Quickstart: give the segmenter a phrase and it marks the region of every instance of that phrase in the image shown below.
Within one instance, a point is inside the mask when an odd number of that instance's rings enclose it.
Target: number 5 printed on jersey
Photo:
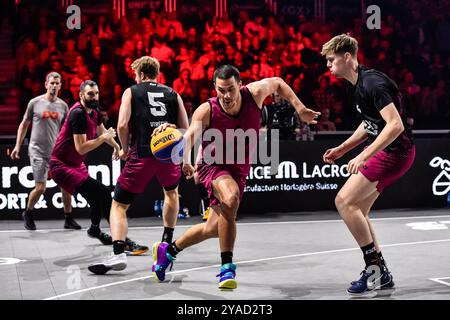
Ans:
[[[167,110],[166,106],[163,102],[157,101],[155,101],[155,98],[163,98],[165,93],[161,92],[146,92],[148,93],[149,103],[151,107],[150,106],[150,111],[153,116],[165,116],[167,112]]]

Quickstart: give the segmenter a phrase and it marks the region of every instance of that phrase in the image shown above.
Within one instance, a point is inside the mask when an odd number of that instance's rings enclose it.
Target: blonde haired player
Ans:
[[[322,53],[326,58],[327,64],[332,74],[339,78],[344,78],[347,92],[352,98],[353,106],[358,112],[362,121],[352,136],[337,147],[327,150],[323,156],[323,160],[327,163],[333,163],[348,152],[368,139],[369,145],[354,158],[348,162],[348,171],[352,174],[336,196],[335,203],[338,211],[363,252],[365,267],[359,280],[352,282],[347,292],[353,295],[367,294],[373,290],[394,287],[393,277],[388,270],[379,245],[376,239],[374,230],[369,218],[369,213],[373,204],[383,190],[406,173],[414,161],[415,151],[411,131],[406,121],[402,97],[396,84],[383,73],[360,65],[357,60],[358,45],[357,40],[346,34],[340,34],[323,45]]]
[[[164,190],[164,199],[163,216],[164,230],[162,238],[163,242],[171,242],[179,208],[178,195],[178,186],[181,175],[181,166],[174,163],[162,163],[153,156],[150,147],[151,136],[155,128],[165,123],[176,123],[179,128],[187,129],[188,125],[187,114],[181,97],[170,87],[157,83],[160,66],[157,59],[147,56],[143,56],[132,63],[131,67],[135,73],[136,84],[125,90],[119,112],[118,125],[117,131],[122,148],[119,153],[120,158],[127,161],[117,182],[111,207],[110,222],[113,241],[113,254],[102,262],[94,264],[88,267],[90,271],[96,274],[103,274],[110,270],[122,270],[126,268],[127,260],[125,251],[132,255],[142,254],[149,249],[145,246],[135,246],[131,248],[126,248],[126,240],[128,225],[126,212],[135,197],[143,192],[152,179],[156,177]],[[129,142],[130,126],[132,122],[132,140]]]

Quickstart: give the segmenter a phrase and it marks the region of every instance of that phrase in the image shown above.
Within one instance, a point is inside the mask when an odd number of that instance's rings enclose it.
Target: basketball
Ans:
[[[185,144],[182,133],[178,130],[174,128],[168,127],[167,129],[153,136],[152,136],[150,144],[151,150],[154,156],[160,161],[164,163],[180,163],[183,155],[184,146]]]

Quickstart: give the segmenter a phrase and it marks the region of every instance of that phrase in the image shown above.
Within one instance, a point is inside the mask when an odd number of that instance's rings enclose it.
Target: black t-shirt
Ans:
[[[136,144],[138,157],[147,157],[152,156],[150,145],[151,135],[154,129],[164,123],[171,123],[177,125],[178,121],[178,107],[177,93],[170,87],[152,82],[142,82],[131,87],[132,99],[132,112],[131,119],[132,145]]]
[[[369,137],[369,142],[373,142],[383,129],[386,124],[385,120],[381,117],[380,111],[389,104],[393,103],[401,116],[405,130],[384,150],[393,150],[402,147],[406,149],[410,148],[413,143],[411,127],[407,124],[403,100],[402,96],[395,82],[388,77],[383,73],[373,69],[370,69],[364,66],[358,66],[358,80],[354,87],[350,82],[346,81],[346,90],[350,97],[351,104],[355,107],[361,117],[364,124],[364,128]]]
[[[87,130],[86,111],[81,108],[77,108],[73,110],[70,113],[68,121],[73,134],[87,134]],[[97,120],[97,126],[101,125],[101,119],[100,115],[98,115]],[[94,111],[93,111],[87,116],[93,117],[94,115]]]

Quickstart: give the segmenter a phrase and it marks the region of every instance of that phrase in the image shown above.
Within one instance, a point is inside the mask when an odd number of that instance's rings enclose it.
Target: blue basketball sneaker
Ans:
[[[237,283],[235,279],[236,273],[236,265],[232,263],[228,263],[223,265],[222,265],[220,270],[220,274],[217,275],[217,277],[220,277],[219,282],[219,288],[222,289],[236,289],[237,285]]]
[[[155,279],[161,282],[165,280],[165,273],[166,269],[170,266],[170,270],[172,270],[173,262],[176,258],[167,253],[167,249],[169,244],[165,242],[155,242],[152,248],[153,258],[152,273]]]
[[[361,276],[359,280],[351,282],[351,286],[346,291],[351,295],[363,295],[367,294],[376,290],[390,289],[394,288],[395,284],[394,283],[392,274],[388,270],[384,270],[379,277],[374,276],[374,274],[366,271],[368,270],[363,270],[360,274]]]

